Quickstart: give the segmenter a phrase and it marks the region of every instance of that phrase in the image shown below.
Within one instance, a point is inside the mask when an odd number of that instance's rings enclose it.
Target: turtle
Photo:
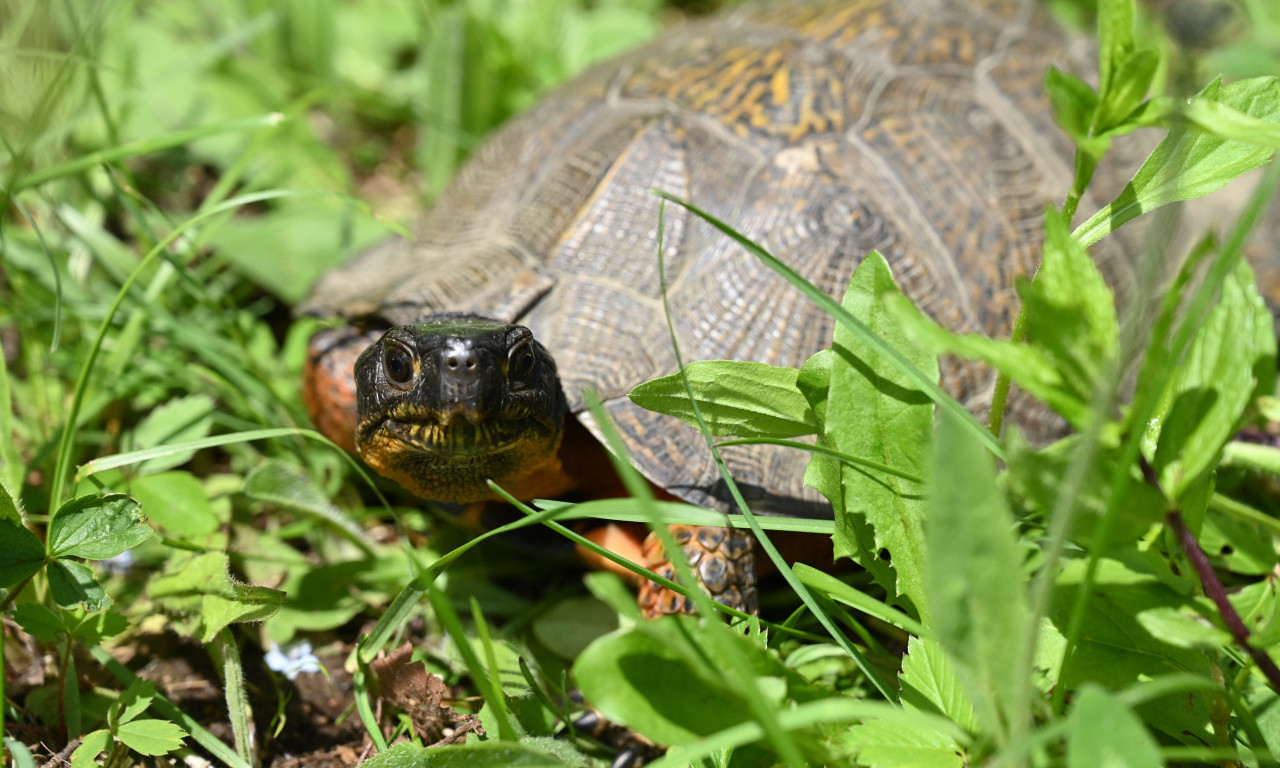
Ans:
[[[299,311],[344,320],[312,338],[303,394],[320,429],[420,496],[441,501],[476,502],[492,498],[488,478],[525,498],[592,492],[602,476],[601,428],[585,409],[587,391],[596,392],[637,468],[657,489],[694,504],[729,511],[728,494],[701,434],[681,421],[639,408],[626,396],[634,386],[678,369],[663,310],[663,282],[657,258],[660,189],[697,204],[784,260],[827,293],[839,298],[865,253],[884,254],[903,290],[930,316],[953,330],[1007,336],[1018,308],[1013,282],[1035,271],[1042,242],[1044,207],[1071,187],[1074,148],[1055,124],[1042,84],[1047,66],[1087,73],[1092,54],[1088,43],[1061,31],[1035,4],[1018,0],[786,0],[749,4],[682,25],[632,53],[593,67],[509,122],[483,144],[408,237],[374,247],[320,280]],[[668,206],[662,240],[672,324],[685,358],[745,360],[795,367],[832,341],[832,320],[718,230],[683,208]],[[755,513],[829,518],[830,505],[803,481],[808,454],[775,445],[725,447],[723,460]],[[751,609],[755,598],[750,547],[722,530],[685,527],[676,532],[719,600]],[[980,365],[948,359],[941,370],[945,389],[976,412],[984,408],[995,376]],[[689,603],[651,587],[641,595],[648,614],[688,610]],[[1013,416],[1031,429],[1052,429],[1050,417],[1026,400],[1013,400]],[[1126,281],[1125,260],[1104,249],[1097,255],[1114,283]],[[661,570],[666,557],[649,540],[645,555]]]

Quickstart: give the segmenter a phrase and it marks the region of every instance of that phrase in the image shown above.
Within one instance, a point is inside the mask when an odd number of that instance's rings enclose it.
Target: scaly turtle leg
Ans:
[[[754,541],[751,531],[745,529],[704,526],[672,525],[670,531],[689,562],[703,589],[717,602],[754,615],[758,609]],[[641,584],[638,600],[646,619],[668,614],[696,612],[693,602],[681,594],[650,581]],[[676,580],[675,568],[656,535],[650,533],[644,541],[643,550],[646,567],[665,578]]]

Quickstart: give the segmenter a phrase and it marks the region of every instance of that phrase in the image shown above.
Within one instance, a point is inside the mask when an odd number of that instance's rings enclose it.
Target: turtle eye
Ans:
[[[407,390],[412,386],[415,374],[413,353],[401,344],[389,341],[385,346],[383,360],[383,368],[388,382],[398,389]]]
[[[510,382],[524,383],[533,372],[536,365],[536,358],[530,338],[525,338],[512,347],[508,354],[507,365],[507,377]]]

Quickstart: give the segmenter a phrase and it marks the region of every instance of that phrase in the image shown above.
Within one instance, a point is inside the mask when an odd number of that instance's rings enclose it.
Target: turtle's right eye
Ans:
[[[410,350],[398,343],[389,342],[385,344],[383,366],[387,381],[393,386],[402,390],[407,390],[412,386],[415,376],[414,356]]]

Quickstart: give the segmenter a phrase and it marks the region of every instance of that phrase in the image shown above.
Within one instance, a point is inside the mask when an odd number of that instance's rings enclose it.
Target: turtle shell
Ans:
[[[1017,308],[1012,283],[1037,267],[1045,205],[1070,187],[1073,149],[1054,123],[1041,85],[1047,65],[1087,72],[1089,48],[1060,33],[1030,4],[949,0],[865,0],[858,2],[767,2],[692,23],[627,56],[588,71],[497,132],[477,153],[418,226],[414,238],[378,246],[322,280],[302,308],[305,312],[408,323],[439,310],[466,311],[527,325],[555,356],[569,402],[580,413],[588,388],[599,392],[644,475],[689,501],[722,506],[722,483],[701,436],[680,422],[638,408],[626,398],[632,386],[677,369],[662,309],[657,250],[658,188],[694,202],[779,256],[832,296],[839,298],[862,257],[874,248],[886,256],[902,289],[938,321],[955,330],[1007,335]],[[669,300],[684,359],[736,359],[794,367],[831,342],[833,321],[764,265],[683,208],[666,206],[664,241]],[[768,445],[725,449],[726,461],[757,511],[821,515],[830,510],[802,481],[808,454]],[[980,410],[994,379],[988,369],[944,360],[943,384],[965,404]]]

